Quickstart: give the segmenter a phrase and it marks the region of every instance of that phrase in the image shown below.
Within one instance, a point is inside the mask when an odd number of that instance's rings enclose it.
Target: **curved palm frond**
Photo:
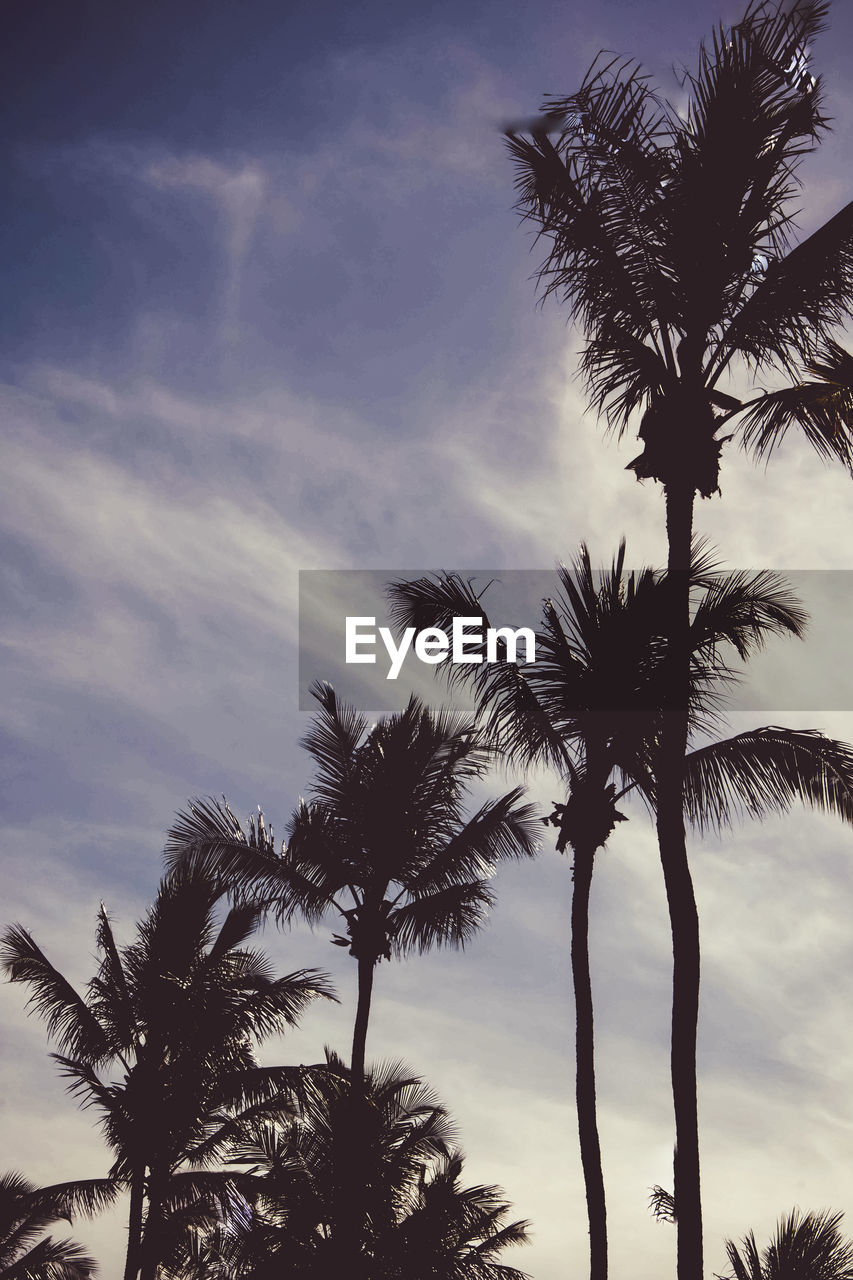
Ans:
[[[27,1005],[45,1021],[49,1036],[56,1039],[62,1048],[73,1055],[82,1054],[94,1061],[103,1061],[111,1056],[113,1049],[102,1027],[84,1000],[58,970],[54,968],[28,932],[18,924],[7,929],[0,941],[0,961],[11,982],[27,983],[32,990]]]
[[[5,1280],[87,1280],[96,1273],[96,1264],[81,1246],[72,1241],[56,1241],[43,1234],[46,1227],[60,1219],[71,1221],[72,1213],[91,1214],[111,1203],[117,1189],[106,1180],[61,1184],[48,1187],[37,1187],[15,1172],[0,1176],[0,1276]]]
[[[391,913],[388,922],[389,938],[395,950],[401,955],[412,949],[424,952],[436,946],[445,945],[464,947],[484,924],[488,909],[494,902],[494,894],[485,881],[449,885],[412,899]]]
[[[745,448],[757,457],[768,457],[782,441],[791,425],[798,427],[817,454],[827,460],[835,458],[849,468],[853,467],[853,449],[848,429],[853,422],[853,355],[834,341],[826,341],[804,367],[813,378],[765,394],[743,406],[738,425],[738,433]]]
[[[353,707],[340,703],[331,685],[317,681],[309,690],[320,706],[309,731],[300,742],[313,757],[317,765],[317,777],[315,787],[317,795],[335,805],[346,797],[352,780],[352,772],[359,748],[368,730],[368,721]]]
[[[0,1272],[4,1280],[89,1280],[97,1274],[97,1262],[87,1254],[84,1247],[72,1241],[56,1241],[47,1236],[20,1257],[8,1268]]]
[[[746,732],[689,752],[686,761],[685,814],[697,828],[716,830],[729,826],[735,814],[761,818],[768,813],[787,811],[797,800],[821,811],[833,813],[848,823],[853,823],[853,748],[815,731],[789,729],[772,726]]]

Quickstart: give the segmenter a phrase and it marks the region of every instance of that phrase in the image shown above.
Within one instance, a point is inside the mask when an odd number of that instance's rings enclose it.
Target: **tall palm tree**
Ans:
[[[272,1280],[284,1274],[320,1280],[335,1272],[334,1232],[342,1142],[348,1136],[353,1088],[363,1094],[365,1120],[360,1167],[364,1190],[366,1266],[371,1280],[524,1280],[523,1273],[498,1261],[506,1247],[527,1242],[526,1222],[507,1222],[508,1208],[498,1187],[462,1186],[462,1156],[454,1147],[454,1126],[431,1090],[396,1063],[373,1068],[357,1087],[350,1073],[334,1055],[329,1055],[327,1071],[316,1073],[296,1115],[260,1123],[233,1149],[235,1163],[250,1167],[255,1178],[255,1191],[246,1193],[253,1207],[242,1228],[227,1236],[216,1232],[179,1274],[182,1280],[195,1280],[218,1274],[210,1269],[222,1264],[228,1280]]]
[[[55,1240],[44,1234],[46,1228],[62,1218],[70,1222],[72,1215],[94,1213],[110,1204],[117,1188],[107,1180],[92,1180],[38,1188],[16,1172],[0,1175],[0,1280],[88,1280],[96,1274],[97,1266],[80,1245],[70,1240]]]
[[[216,909],[224,888],[199,874],[183,873],[163,881],[155,904],[137,928],[136,942],[119,949],[102,903],[96,938],[101,963],[83,998],[53,966],[27,931],[17,924],[6,931],[0,945],[0,960],[11,980],[31,987],[29,1005],[45,1019],[49,1033],[62,1052],[53,1055],[74,1096],[96,1109],[106,1139],[115,1156],[109,1179],[130,1191],[128,1243],[124,1280],[153,1280],[158,1264],[184,1228],[206,1213],[227,1211],[234,1201],[233,1180],[211,1167],[246,1118],[281,1100],[281,1091],[299,1084],[299,1069],[258,1067],[253,1044],[294,1024],[311,998],[330,994],[324,976],[304,970],[276,979],[264,955],[243,946],[258,924],[260,908],[237,904],[217,923]]]
[[[737,1247],[730,1239],[725,1244],[732,1273],[731,1280],[853,1280],[853,1242],[844,1239],[839,1229],[842,1214],[828,1212],[802,1214],[795,1209],[779,1222],[774,1240],[759,1253],[754,1235],[751,1231]]]
[[[546,763],[560,772],[568,795],[549,818],[559,828],[558,851],[572,847],[571,961],[576,1013],[576,1095],[580,1146],[590,1231],[591,1280],[604,1280],[608,1271],[606,1201],[596,1114],[593,1009],[588,950],[589,907],[594,858],[623,816],[616,807],[619,797],[636,788],[653,810],[658,801],[661,724],[660,702],[666,679],[666,643],[661,631],[661,607],[668,585],[665,574],[624,572],[625,542],[608,570],[597,581],[585,546],[571,569],[558,570],[564,597],[545,601],[535,663],[520,667],[510,661],[445,667],[451,678],[472,685],[489,740],[523,766]],[[796,798],[853,820],[853,750],[813,732],[773,728],[755,730],[690,752],[683,804],[688,820],[700,827],[725,825],[737,810],[755,816],[787,808]],[[720,575],[707,558],[696,567],[691,632],[691,728],[696,736],[719,728],[719,686],[735,679],[724,658],[727,646],[744,659],[772,632],[799,633],[806,619],[776,574]],[[390,591],[394,620],[401,626],[450,628],[454,616],[480,616],[484,627],[492,626],[472,585],[455,574],[394,584]]]
[[[675,1168],[679,1280],[697,1280],[703,1271],[696,1077],[699,959],[698,919],[687,857],[681,802],[687,734],[689,574],[695,495],[711,496],[718,488],[721,449],[733,435],[755,453],[768,453],[790,424],[799,427],[821,454],[851,465],[849,360],[835,342],[834,330],[853,310],[853,202],[798,245],[793,242],[798,163],[826,131],[819,81],[808,70],[809,44],[824,24],[829,5],[813,0],[771,4],[753,0],[741,22],[702,45],[697,70],[683,79],[690,106],[681,113],[660,97],[633,61],[599,58],[571,97],[546,100],[539,120],[508,129],[508,143],[518,167],[519,207],[551,244],[539,278],[545,292],[568,300],[587,337],[581,361],[593,403],[621,433],[639,413],[643,452],[630,464],[639,479],[654,478],[664,487],[671,593],[668,612],[671,666],[661,753],[657,823],[673,940],[672,1079],[677,1138]],[[719,387],[721,379],[744,370],[788,379],[787,390],[740,398]],[[819,376],[803,382],[802,370]]]

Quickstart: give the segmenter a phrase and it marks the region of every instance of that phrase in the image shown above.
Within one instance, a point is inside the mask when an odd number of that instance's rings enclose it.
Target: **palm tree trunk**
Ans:
[[[590,893],[595,849],[574,849],[573,889],[571,915],[571,957],[576,1015],[576,1096],[580,1150],[585,1184],[590,1240],[590,1280],[607,1280],[607,1230],[605,1194],[597,1120],[594,1057],[594,1030],[588,942]]]
[[[155,1280],[159,1263],[159,1250],[157,1244],[157,1238],[162,1214],[152,1206],[149,1206],[149,1212],[145,1231],[142,1242],[142,1263],[139,1275],[139,1280]]]
[[[349,1276],[353,1280],[366,1280],[367,1260],[362,1247],[365,1228],[366,1204],[360,1173],[363,1154],[361,1148],[364,1140],[365,1074],[366,1043],[376,959],[369,951],[361,951],[358,956],[358,995],[353,1037],[350,1075],[351,1083],[346,1128],[338,1148],[341,1167],[337,1172],[337,1183],[334,1231],[335,1243],[333,1252],[339,1274]]]
[[[673,953],[673,984],[671,1070],[676,1139],[674,1163],[674,1197],[677,1227],[677,1280],[703,1280],[703,1252],[697,1094],[696,1046],[699,1008],[700,962],[698,916],[687,855],[683,811],[683,786],[688,733],[689,643],[689,590],[694,492],[690,483],[669,487],[666,492],[666,517],[669,548],[668,567],[672,589],[668,628],[672,666],[668,692],[669,704],[664,711],[658,779],[657,832],[671,926]]]
[[[140,1280],[156,1280],[156,1275],[162,1252],[160,1239],[163,1217],[163,1206],[168,1174],[164,1175],[162,1171],[156,1172],[152,1169],[149,1181],[148,1210],[140,1250]]]
[[[124,1280],[136,1280],[139,1269],[144,1201],[144,1169],[134,1171],[131,1182],[128,1233],[128,1242],[124,1275]]]
[[[364,1087],[366,1042],[372,994],[375,963],[374,957],[368,954],[360,954],[358,958],[358,998],[352,1048],[351,1073],[354,1089],[361,1091]]]

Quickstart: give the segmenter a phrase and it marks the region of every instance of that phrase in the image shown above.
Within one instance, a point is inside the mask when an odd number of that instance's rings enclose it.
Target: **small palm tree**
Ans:
[[[279,856],[261,821],[247,836],[226,805],[199,801],[178,817],[169,834],[165,853],[172,865],[196,867],[217,875],[240,892],[253,892],[285,922],[297,915],[318,923],[331,908],[345,922],[346,936],[335,935],[334,943],[347,948],[358,964],[358,995],[351,1056],[353,1117],[348,1128],[348,1157],[339,1161],[342,1177],[334,1235],[339,1267],[361,1274],[365,1264],[358,1090],[365,1077],[366,1044],[375,970],[381,959],[442,945],[463,946],[482,924],[493,897],[489,880],[499,859],[533,856],[538,846],[533,808],[520,803],[520,787],[483,804],[469,819],[463,814],[467,787],[486,773],[493,757],[472,724],[445,714],[433,714],[413,697],[403,712],[383,718],[371,728],[360,713],[340,702],[328,684],[312,689],[321,709],[303,742],[318,766],[312,800],[301,803],[291,821],[289,840]]]
[[[311,998],[330,993],[323,975],[304,970],[276,979],[265,956],[244,946],[260,918],[258,907],[236,904],[217,925],[216,908],[224,889],[203,876],[186,873],[164,880],[154,906],[138,926],[136,942],[119,950],[102,903],[96,938],[101,962],[84,999],[55,969],[27,931],[17,924],[3,935],[0,958],[11,980],[31,987],[30,1006],[46,1020],[48,1032],[63,1052],[54,1055],[73,1095],[98,1111],[105,1138],[116,1156],[109,1178],[131,1192],[125,1280],[153,1280],[158,1266],[183,1231],[208,1214],[228,1212],[235,1201],[233,1180],[211,1167],[246,1117],[281,1100],[281,1091],[299,1085],[299,1069],[258,1067],[253,1043],[293,1025]]]
[[[817,452],[852,467],[850,358],[837,346],[835,331],[853,312],[853,202],[798,245],[793,243],[798,164],[826,132],[820,81],[809,72],[810,43],[823,27],[829,6],[817,0],[771,3],[753,0],[741,21],[702,46],[696,71],[684,77],[687,111],[663,101],[634,61],[597,58],[576,94],[544,102],[540,118],[508,130],[508,143],[517,167],[520,210],[550,244],[539,278],[545,293],[567,300],[587,337],[581,360],[592,402],[620,433],[638,421],[643,450],[630,465],[639,480],[653,478],[663,486],[672,589],[667,607],[670,667],[658,786],[657,824],[673,937],[672,1079],[677,1135],[674,1194],[678,1207],[678,1273],[680,1280],[697,1280],[703,1269],[696,1075],[699,963],[698,919],[687,857],[681,806],[688,732],[689,584],[695,496],[717,492],[722,448],[734,436],[755,455],[767,454],[791,425],[800,429]],[[744,399],[720,387],[721,379],[746,372],[755,377],[758,391]],[[784,391],[769,390],[760,375],[786,379]]]
[[[726,1242],[727,1255],[732,1271],[731,1280],[853,1280],[853,1242],[842,1237],[839,1227],[843,1214],[826,1212],[802,1214],[797,1208],[779,1222],[774,1240],[760,1252],[752,1231],[743,1239],[739,1248],[731,1241]]]
[[[606,1201],[596,1114],[593,1010],[588,947],[589,907],[594,858],[623,816],[615,806],[624,793],[636,788],[653,810],[658,805],[662,704],[665,693],[667,648],[660,621],[668,584],[665,574],[624,572],[625,543],[598,582],[585,546],[571,569],[558,570],[563,596],[543,603],[543,629],[536,637],[537,662],[521,667],[506,661],[445,667],[450,678],[473,687],[488,740],[522,766],[546,763],[560,772],[568,794],[548,820],[559,828],[558,851],[572,847],[571,961],[576,1013],[576,1095],[580,1146],[590,1229],[590,1263],[592,1280],[603,1280],[607,1273]],[[846,746],[810,732],[765,727],[696,749],[689,754],[683,802],[686,818],[700,828],[725,826],[737,812],[756,816],[785,809],[798,799],[853,820],[853,752]],[[696,735],[719,727],[720,686],[736,678],[723,659],[728,647],[744,659],[772,632],[800,633],[806,617],[775,574],[721,575],[706,557],[695,560],[691,647],[691,729]],[[480,616],[491,627],[473,587],[455,574],[394,584],[390,592],[394,619],[402,626],[450,628],[454,616]]]
[[[318,685],[312,690],[321,708],[303,742],[317,765],[314,798],[300,804],[291,821],[289,839],[279,855],[262,823],[247,836],[225,803],[196,802],[172,825],[165,852],[171,866],[199,866],[216,873],[240,892],[253,891],[286,922],[296,915],[317,923],[332,909],[344,921],[346,936],[334,935],[335,944],[348,948],[358,965],[358,998],[350,1068],[356,1081],[364,1076],[366,1041],[375,969],[380,960],[442,945],[463,946],[480,926],[493,897],[489,881],[500,859],[533,856],[538,846],[533,807],[520,804],[521,787],[485,803],[467,820],[463,810],[467,787],[486,773],[493,758],[475,727],[462,719],[431,712],[413,697],[403,712],[383,718],[373,728],[355,709],[339,702],[331,685]]]
[[[16,1172],[0,1176],[0,1280],[89,1280],[97,1273],[96,1263],[79,1244],[69,1240],[55,1240],[43,1233],[56,1221],[81,1213],[88,1215],[105,1207],[114,1199],[116,1188],[107,1180],[93,1180],[38,1188]]]
[[[278,1122],[263,1121],[233,1151],[235,1162],[251,1168],[256,1183],[251,1212],[241,1231],[213,1234],[202,1269],[181,1271],[182,1280],[201,1280],[225,1253],[229,1280],[274,1280],[283,1274],[322,1280],[340,1265],[334,1238],[341,1184],[341,1159],[349,1149],[354,1096],[358,1099],[360,1168],[363,1189],[365,1270],[372,1280],[524,1280],[523,1273],[498,1261],[506,1247],[527,1242],[527,1223],[506,1221],[509,1210],[498,1187],[462,1186],[462,1156],[453,1146],[454,1127],[432,1091],[397,1064],[376,1067],[358,1084],[336,1056],[329,1054],[326,1072],[316,1072],[298,1114]]]

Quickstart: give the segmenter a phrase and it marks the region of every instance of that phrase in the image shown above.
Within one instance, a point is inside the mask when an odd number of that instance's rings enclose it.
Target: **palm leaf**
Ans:
[[[485,881],[451,885],[416,898],[394,910],[389,917],[388,928],[394,948],[401,954],[414,949],[423,952],[437,945],[464,946],[485,922],[487,909],[494,904],[494,895]]]
[[[686,817],[700,829],[719,830],[730,825],[734,815],[761,817],[773,812],[786,812],[797,800],[820,810],[836,814],[846,822],[853,822],[853,748],[815,731],[786,729],[773,726],[746,732],[688,753],[684,792]]]
[[[817,347],[832,341],[833,331],[849,317],[853,287],[853,201],[780,260],[771,263],[763,279],[740,309],[720,341],[721,366],[738,352],[760,368],[773,360],[796,379],[798,365],[807,363]]]
[[[850,1280],[853,1275],[853,1243],[843,1239],[839,1227],[843,1214],[828,1212],[802,1214],[796,1209],[781,1220],[772,1243],[759,1253],[754,1234],[750,1232],[742,1241],[739,1249],[731,1240],[726,1242],[726,1250],[735,1280],[833,1280]]]
[[[758,457],[768,457],[781,442],[790,426],[798,427],[818,455],[826,459],[836,458],[849,468],[853,467],[853,454],[850,432],[853,427],[853,356],[837,343],[829,341],[807,363],[806,368],[815,378],[764,395],[745,406],[737,427],[744,448]]]
[[[86,1057],[94,1061],[106,1060],[113,1051],[103,1029],[83,999],[59,971],[52,966],[28,932],[19,925],[12,925],[0,939],[0,962],[12,982],[28,983],[32,991],[26,1005],[44,1019],[48,1033],[69,1054]]]
[[[313,721],[310,729],[301,742],[313,757],[318,767],[315,788],[320,797],[335,804],[346,797],[351,785],[359,747],[368,729],[368,721],[353,708],[339,703],[332,685],[316,682],[310,691],[321,707]]]

